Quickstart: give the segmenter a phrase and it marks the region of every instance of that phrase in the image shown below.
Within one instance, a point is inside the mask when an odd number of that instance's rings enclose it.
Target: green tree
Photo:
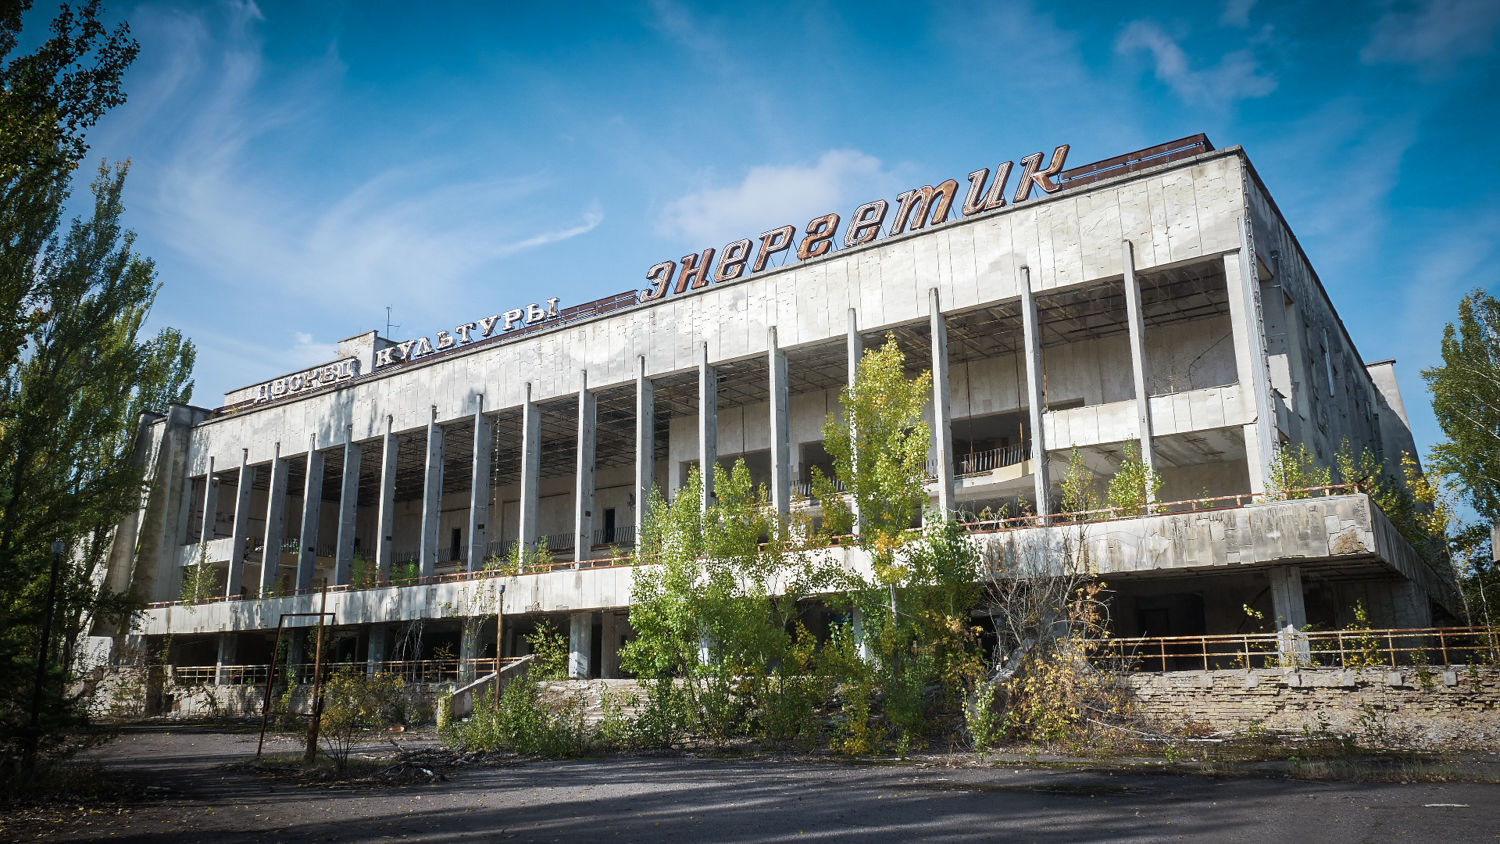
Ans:
[[[1158,499],[1163,483],[1162,477],[1143,462],[1135,442],[1126,442],[1124,448],[1125,453],[1120,466],[1108,485],[1106,496],[1110,507],[1115,510],[1114,515],[1131,516],[1145,513],[1148,502]]]
[[[1281,445],[1273,456],[1265,486],[1267,500],[1276,501],[1309,497],[1306,489],[1330,486],[1332,482],[1332,471],[1327,467],[1320,467],[1312,453],[1307,450],[1306,445],[1299,442],[1294,450],[1288,443]]]
[[[88,151],[84,133],[109,109],[124,102],[121,77],[139,50],[124,24],[109,31],[102,22],[101,2],[94,0],[75,10],[65,5],[51,23],[50,36],[29,55],[12,56],[20,40],[24,14],[32,7],[30,0],[5,0],[0,3],[0,368],[10,369],[21,356],[23,347],[48,311],[34,269],[57,228],[73,171]]]
[[[824,424],[825,447],[832,458],[837,479],[843,481],[859,516],[859,544],[873,555],[878,577],[892,582],[901,575],[895,570],[895,550],[906,541],[906,536],[928,499],[925,489],[927,456],[932,432],[922,416],[931,399],[931,371],[924,371],[914,378],[906,377],[904,356],[892,333],[880,348],[867,350],[857,367],[855,383],[841,391],[842,418],[830,417]]]
[[[1428,462],[1437,471],[1457,479],[1463,496],[1480,516],[1491,523],[1500,522],[1500,301],[1485,291],[1477,288],[1460,301],[1458,322],[1446,326],[1441,344],[1442,364],[1422,372],[1433,397],[1433,411],[1447,439],[1433,447]]]
[[[1096,477],[1086,464],[1081,452],[1075,446],[1071,451],[1067,468],[1060,482],[1062,512],[1066,514],[1087,513],[1101,509],[1101,505]]]
[[[639,636],[622,651],[622,665],[655,685],[647,687],[657,706],[679,694],[695,729],[716,743],[746,732],[772,739],[806,738],[815,696],[809,688],[814,648],[798,620],[798,601],[832,584],[833,571],[825,558],[802,548],[786,520],[769,505],[764,487],[755,487],[743,459],[728,471],[716,466],[714,502],[705,510],[700,507],[702,476],[696,468],[670,504],[653,492],[638,557],[630,619]],[[665,683],[680,678],[680,691]]]

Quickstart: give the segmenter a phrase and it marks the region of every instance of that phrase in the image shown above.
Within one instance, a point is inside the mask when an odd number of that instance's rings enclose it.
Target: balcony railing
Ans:
[[[977,475],[990,472],[998,468],[1019,464],[1025,461],[1028,455],[1028,448],[1024,443],[960,455],[956,459],[955,474],[959,476]]]
[[[352,671],[362,673],[371,671],[396,674],[409,683],[429,684],[455,682],[466,676],[481,676],[495,671],[496,659],[492,658],[458,659],[395,660],[370,663],[365,661],[345,662],[329,662],[324,664],[325,677],[336,671]],[[178,685],[197,685],[216,684],[222,677],[224,685],[264,685],[271,669],[269,665],[199,665],[169,667],[169,676]],[[278,683],[290,675],[298,683],[312,683],[315,669],[314,663],[301,663],[294,665],[277,665],[276,670]],[[501,661],[502,665],[518,662],[522,658],[506,658]]]
[[[1170,671],[1300,667],[1418,669],[1480,664],[1500,665],[1500,627],[1443,627],[1321,631],[1101,639],[1093,642],[1096,656],[1132,671]]]

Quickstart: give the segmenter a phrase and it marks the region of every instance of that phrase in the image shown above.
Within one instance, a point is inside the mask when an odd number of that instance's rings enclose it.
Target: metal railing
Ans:
[[[1253,504],[1277,500],[1311,499],[1360,492],[1358,486],[1353,484],[1339,484],[1286,491],[1281,498],[1271,498],[1266,495],[1249,493],[1155,503],[1139,507],[1123,508],[1113,507],[1041,516],[1030,514],[964,522],[961,526],[970,533],[985,533],[1041,526],[1062,526],[1154,516],[1240,508]]]
[[[425,684],[457,682],[462,678],[495,673],[497,660],[492,658],[458,659],[393,660],[371,663],[367,661],[329,662],[324,664],[325,676],[339,671],[370,672],[389,673],[399,676],[408,683]],[[169,666],[169,677],[179,686],[216,684],[222,676],[225,685],[264,685],[270,670],[270,665],[198,665],[194,666]],[[300,683],[313,682],[314,663],[278,666],[277,683],[289,677]],[[508,657],[500,661],[501,667],[522,661],[527,657]]]
[[[961,476],[987,473],[999,468],[1024,463],[1028,454],[1028,447],[1022,443],[961,455],[956,459],[955,474]]]
[[[1469,627],[1399,628],[1101,639],[1092,641],[1095,655],[1135,671],[1166,671],[1266,668],[1433,668],[1475,664],[1500,665],[1500,627]]]
[[[1205,134],[1201,133],[1185,138],[1066,170],[1059,174],[1057,181],[1063,188],[1071,188],[1092,183],[1115,176],[1134,172],[1211,151],[1213,147]]]

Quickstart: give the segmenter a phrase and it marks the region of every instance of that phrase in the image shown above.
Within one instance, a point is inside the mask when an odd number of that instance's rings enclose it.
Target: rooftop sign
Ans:
[[[791,250],[799,234],[793,225],[784,225],[761,234],[757,242],[745,237],[725,245],[714,267],[716,251],[713,247],[681,257],[680,262],[665,260],[653,265],[645,275],[651,286],[639,292],[639,301],[649,302],[704,287],[711,282],[725,282],[766,270],[772,257]],[[935,187],[928,185],[903,192],[896,197],[897,205],[886,236],[894,236],[945,222],[958,195],[959,182],[950,178]],[[998,166],[992,184],[988,167],[977,170],[968,175],[970,187],[960,212],[966,217],[1003,208],[1013,162],[1007,161]],[[1028,200],[1034,186],[1049,194],[1063,189],[1056,178],[1062,171],[1070,145],[1057,146],[1046,168],[1041,166],[1045,155],[1040,152],[1022,158],[1023,174],[1009,203],[1015,204]],[[858,206],[850,217],[842,239],[846,248],[873,242],[882,235],[891,207],[887,200],[880,199]],[[835,248],[835,238],[841,219],[838,213],[827,213],[808,222],[794,254],[799,262],[821,257]]]
[[[519,328],[558,318],[558,297],[545,300],[545,307],[535,303],[528,304],[524,310],[519,308],[508,310],[501,314],[492,314],[481,319],[456,326],[453,331],[438,331],[430,341],[425,335],[416,339],[398,342],[377,350],[375,354],[374,369],[412,360]]]

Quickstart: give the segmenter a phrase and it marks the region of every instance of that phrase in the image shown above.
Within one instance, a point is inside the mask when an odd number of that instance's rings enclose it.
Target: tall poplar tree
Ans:
[[[75,171],[88,152],[84,134],[106,110],[122,102],[121,76],[139,49],[125,25],[106,28],[98,0],[73,8],[65,5],[52,22],[50,36],[28,56],[12,57],[29,1],[0,0],[0,769],[27,732],[43,618],[47,617],[52,542],[63,541],[65,550],[52,619],[42,726],[49,733],[70,719],[64,660],[88,616],[104,608],[120,609],[123,601],[99,588],[97,574],[116,523],[141,500],[144,468],[134,461],[134,443],[142,412],[189,399],[194,347],[172,328],[149,334],[143,328],[158,288],[153,263],[134,251],[134,236],[121,227],[122,195],[128,165],[99,165],[88,215],[62,228],[62,212]]]
[[[1443,363],[1422,373],[1433,396],[1433,410],[1447,439],[1432,448],[1430,463],[1433,468],[1458,480],[1464,496],[1482,517],[1492,523],[1500,521],[1500,301],[1482,289],[1475,289],[1460,302],[1458,323],[1446,325],[1441,348]]]

